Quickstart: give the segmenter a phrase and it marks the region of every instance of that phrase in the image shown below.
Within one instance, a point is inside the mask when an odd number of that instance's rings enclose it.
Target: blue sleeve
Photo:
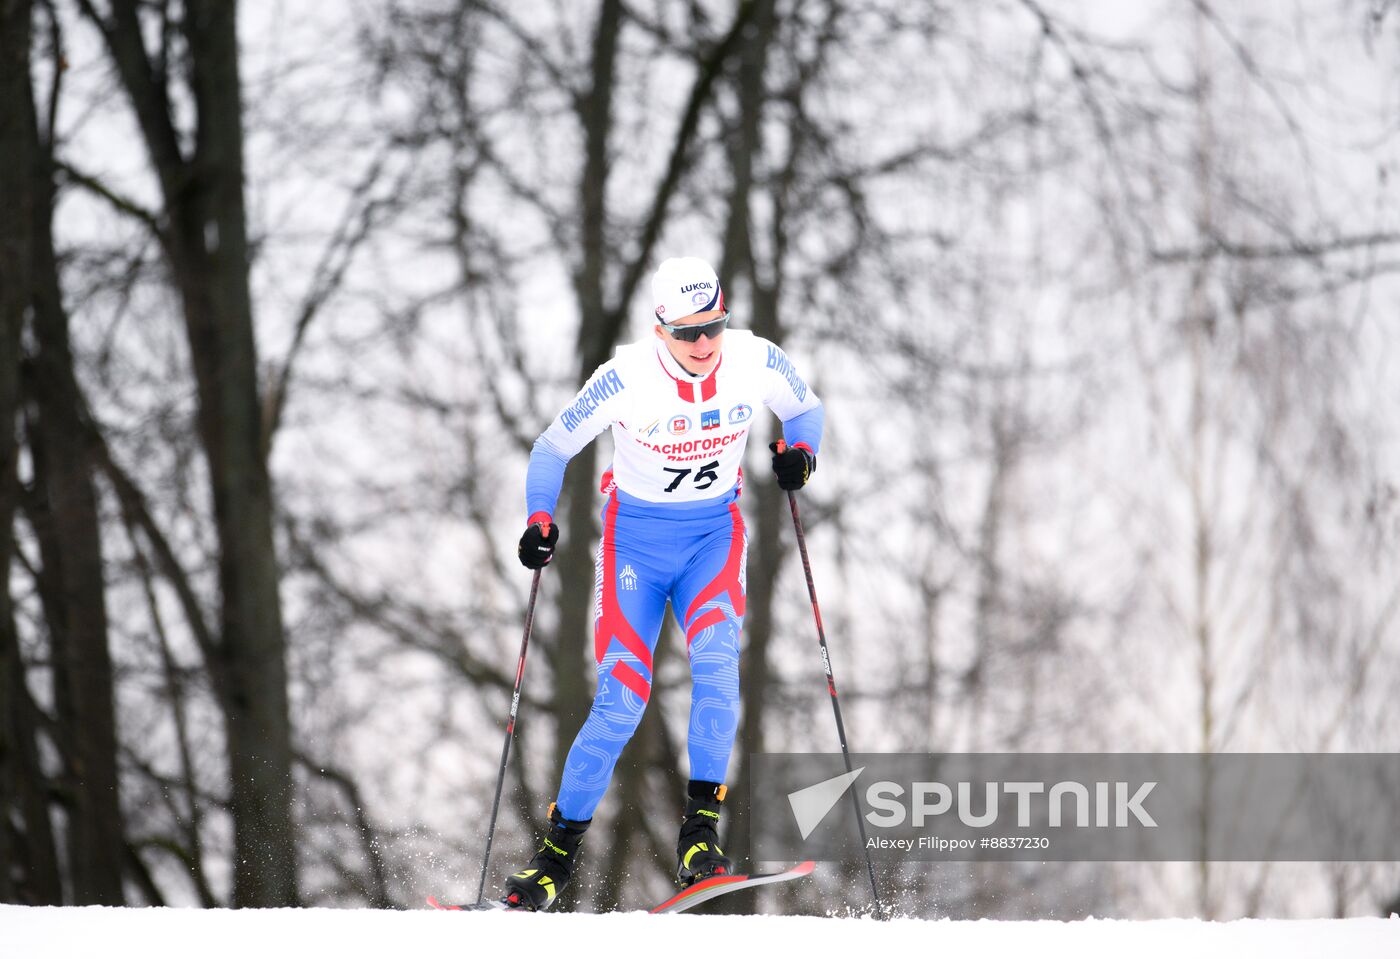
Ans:
[[[599,366],[585,384],[537,439],[532,449],[526,479],[526,498],[527,518],[539,513],[554,514],[567,464],[584,447],[617,419],[619,397],[625,388],[617,367],[618,359],[614,358]]]
[[[526,475],[526,501],[527,517],[543,511],[553,517],[569,458],[556,448],[545,435],[541,435],[533,446]]]
[[[820,404],[810,409],[782,422],[784,438],[788,445],[793,446],[803,442],[810,448],[814,455],[819,452],[824,424],[824,407]]]

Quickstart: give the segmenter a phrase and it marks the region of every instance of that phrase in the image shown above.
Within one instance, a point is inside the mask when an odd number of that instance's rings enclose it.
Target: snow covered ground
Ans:
[[[1357,918],[1341,920],[1244,920],[1218,923],[1193,920],[1037,922],[833,919],[753,916],[652,916],[642,913],[532,915],[315,909],[250,911],[176,909],[46,908],[0,906],[0,959],[163,959],[167,957],[210,959],[279,959],[283,957],[459,957],[528,955],[534,941],[550,956],[564,956],[567,943],[580,955],[631,956],[656,946],[680,955],[704,942],[720,955],[889,957],[899,955],[962,957],[1042,957],[1128,956],[1137,959],[1344,957],[1400,957],[1400,918]]]

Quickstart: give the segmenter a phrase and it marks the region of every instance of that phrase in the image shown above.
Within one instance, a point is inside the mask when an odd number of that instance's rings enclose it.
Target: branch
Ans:
[[[1209,3],[1204,0],[1192,0],[1192,5],[1203,19],[1208,22],[1230,49],[1249,77],[1265,94],[1283,119],[1307,166],[1311,167],[1311,155],[1306,136],[1287,101],[1264,75],[1247,46],[1230,31]]]
[[[384,198],[365,199],[379,181],[389,150],[386,146],[352,191],[352,199],[316,266],[311,284],[299,309],[292,342],[263,400],[262,458],[267,462],[274,436],[281,422],[294,364],[301,352],[308,329],[325,304],[341,285],[355,253],[368,237],[376,222],[377,213],[390,203]],[[401,184],[390,195],[399,195]],[[364,201],[356,210],[357,201]]]
[[[174,206],[178,200],[187,170],[187,162],[180,148],[172,117],[168,90],[152,63],[144,44],[140,18],[135,0],[112,0],[110,21],[95,9],[91,0],[78,0],[80,10],[101,32],[111,54],[138,120],[145,143],[161,180],[167,204]]]
[[[313,760],[298,750],[293,757],[308,772],[332,784],[343,794],[348,805],[352,809],[356,832],[360,835],[362,850],[369,867],[369,886],[365,891],[371,907],[378,909],[393,909],[397,905],[388,894],[384,862],[378,832],[371,823],[364,807],[364,802],[358,786],[350,776],[327,764]]]
[[[183,823],[189,848],[189,869],[203,908],[214,908],[219,904],[209,885],[201,864],[203,860],[203,810],[198,796],[197,775],[190,742],[188,720],[184,705],[185,693],[180,669],[172,652],[155,590],[153,571],[139,543],[129,514],[124,513],[124,522],[161,658],[162,670],[174,727],[176,748],[185,780],[185,795],[188,817]],[[165,794],[174,819],[182,821],[168,790]]]
[[[181,565],[170,543],[154,519],[145,495],[134,480],[116,461],[105,439],[89,412],[85,410],[82,420],[87,431],[90,449],[97,467],[106,475],[113,488],[127,523],[142,530],[154,552],[157,566],[163,576],[173,589],[211,679],[211,683],[221,707],[226,711],[231,709],[225,672],[217,638],[207,622],[188,575]]]
[[[1037,21],[1045,39],[1059,49],[1070,69],[1074,84],[1079,92],[1081,101],[1089,113],[1091,121],[1119,187],[1128,217],[1136,222],[1142,235],[1150,239],[1150,230],[1141,222],[1132,202],[1132,190],[1123,160],[1107,114],[1091,81],[1092,70],[1084,64],[1071,47],[1069,40],[1037,0],[1020,0],[1021,5],[1026,8]],[[1110,218],[1109,227],[1117,232],[1117,225]]]
[[[703,110],[725,63],[738,46],[740,36],[755,14],[758,4],[752,0],[742,0],[730,29],[701,64],[673,143],[666,171],[653,199],[651,210],[642,230],[637,252],[613,298],[613,304],[602,319],[603,329],[594,342],[604,346],[619,340],[626,317],[626,307],[649,265],[672,199],[695,155],[693,140]],[[587,358],[583,368],[590,370],[600,364]]]
[[[463,676],[479,687],[493,687],[509,695],[514,691],[514,676],[479,659],[468,651],[461,636],[433,620],[425,610],[396,600],[384,592],[370,598],[360,595],[344,584],[321,562],[314,549],[291,524],[287,523],[284,527],[290,546],[289,554],[302,569],[312,575],[358,619],[382,629],[405,647],[429,653],[449,663]],[[533,709],[552,712],[552,705],[546,701],[527,697],[521,697]],[[401,621],[394,613],[402,613],[407,621]]]
[[[1252,260],[1315,259],[1334,254],[1400,243],[1400,233],[1387,232],[1335,238],[1329,241],[1311,241],[1295,240],[1284,244],[1274,245],[1239,242],[1212,235],[1204,246],[1193,248],[1174,248],[1163,250],[1153,250],[1150,255],[1153,260],[1160,263],[1198,262],[1222,256],[1231,259]]]
[[[1022,126],[1036,124],[1039,118],[1034,108],[1028,107],[995,116],[957,143],[948,145],[921,143],[883,158],[876,158],[840,172],[839,177],[844,179],[861,180],[901,173],[927,159],[948,163],[964,162],[977,148],[990,144],[1004,135],[1018,131]]]
[[[545,50],[546,45],[542,38],[530,35],[519,23],[506,12],[487,0],[472,0],[470,5],[499,23],[520,45],[527,55],[539,64],[560,89],[566,93],[571,103],[577,108],[581,101],[581,95],[562,68],[546,55]]]
[[[45,119],[46,125],[44,130],[40,131],[41,149],[52,159],[56,146],[57,114],[61,97],[62,83],[68,65],[63,46],[63,34],[57,12],[54,8],[53,0],[41,0],[40,5],[45,9],[49,24],[49,39],[53,61],[53,73],[46,101]]]
[[[54,158],[54,168],[68,181],[82,187],[105,201],[116,210],[137,220],[144,225],[156,240],[163,243],[165,238],[161,228],[159,216],[136,201],[113,190],[94,177],[80,171],[68,163]]]
[[[510,165],[499,156],[488,139],[484,136],[475,120],[464,116],[463,121],[472,137],[472,142],[477,148],[481,161],[491,167],[514,196],[534,207],[545,220],[555,247],[562,253],[569,249],[569,236],[571,219],[567,217],[549,201],[541,191],[535,189],[514,173]]]

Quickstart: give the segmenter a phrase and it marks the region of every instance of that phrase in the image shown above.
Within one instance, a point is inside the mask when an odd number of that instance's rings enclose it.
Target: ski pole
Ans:
[[[523,635],[519,656],[509,717],[501,754],[500,764],[486,840],[480,879],[476,901],[482,902],[489,865],[489,860],[511,745],[519,706],[526,655],[532,627],[533,614],[543,568],[535,570],[528,602]]]
[[[814,584],[813,576],[795,491],[787,491],[788,498],[808,590],[814,614],[823,665],[826,676],[841,747],[848,775],[854,772],[837,693],[831,661]],[[856,816],[862,848],[865,854],[868,873],[877,919],[887,918],[879,895],[863,817],[856,789],[849,790]],[[781,453],[787,448],[785,442],[779,439],[776,452]]]

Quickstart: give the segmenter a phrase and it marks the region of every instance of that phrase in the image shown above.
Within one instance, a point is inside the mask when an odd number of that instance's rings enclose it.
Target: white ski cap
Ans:
[[[664,259],[652,277],[652,289],[655,317],[660,322],[673,323],[684,317],[707,311],[724,308],[724,298],[716,273],[706,261],[695,256]]]

